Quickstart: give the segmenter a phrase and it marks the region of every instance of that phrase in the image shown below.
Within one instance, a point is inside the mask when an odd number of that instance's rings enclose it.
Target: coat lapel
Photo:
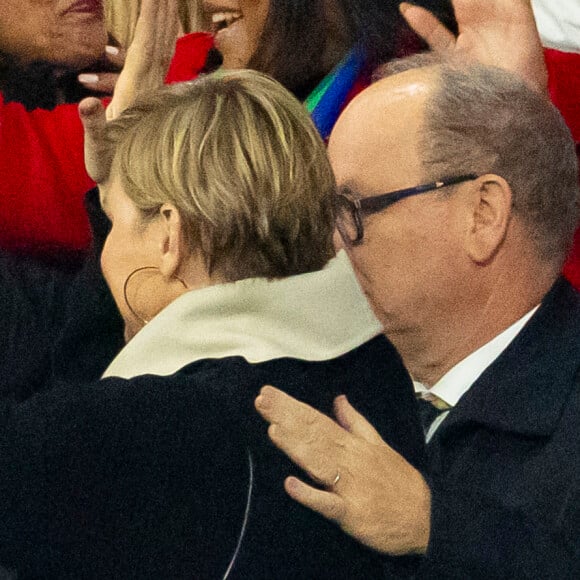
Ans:
[[[537,312],[517,337],[500,356],[480,377],[449,415],[434,437],[431,446],[442,445],[452,435],[468,425],[478,424],[496,430],[536,437],[548,436],[554,431],[572,389],[577,388],[578,383],[572,380],[580,368],[580,295],[561,277],[546,296]]]

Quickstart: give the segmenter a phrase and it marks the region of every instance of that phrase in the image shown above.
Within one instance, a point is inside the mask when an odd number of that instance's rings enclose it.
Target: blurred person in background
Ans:
[[[9,277],[13,267],[30,277],[26,284],[12,285],[7,281],[3,286],[2,304],[4,315],[12,321],[11,328],[28,327],[27,335],[16,333],[2,344],[4,358],[0,374],[4,377],[0,396],[23,400],[60,378],[89,381],[98,379],[125,342],[122,319],[100,270],[100,253],[110,229],[110,222],[100,207],[97,188],[86,198],[95,234],[93,247],[83,258],[80,270],[64,268],[60,262],[55,264],[16,252],[19,259],[6,265],[2,273]],[[137,89],[147,93],[161,87],[178,32],[177,4],[171,0],[144,0],[133,44],[128,52],[126,65],[119,78],[115,93],[108,107],[108,113],[117,115],[135,100]],[[30,113],[35,129],[39,123],[38,118],[53,122],[60,117],[76,119],[75,123],[82,127],[79,117],[79,105],[60,105],[53,111],[36,110]],[[19,222],[26,200],[13,200],[15,212],[1,216],[8,228]],[[38,214],[38,223],[51,225],[51,212],[47,209]],[[108,159],[108,145],[105,141],[105,149],[98,152],[101,160]],[[14,118],[11,114],[0,126],[0,134]],[[71,217],[64,212],[60,219],[66,224],[70,223]],[[37,287],[41,293],[40,303],[35,299]],[[42,305],[57,303],[61,306],[47,308]],[[106,131],[99,131],[99,137],[106,137]],[[51,267],[47,270],[42,267],[43,263]],[[79,145],[82,154],[82,141]]]
[[[202,5],[207,18],[211,23],[215,44],[223,59],[223,68],[251,68],[268,74],[276,79],[303,101],[311,113],[323,138],[327,137],[338,115],[347,102],[369,82],[373,71],[378,65],[391,59],[418,50],[421,46],[405,25],[400,15],[398,2],[380,0],[266,0],[203,0]],[[418,3],[445,17],[448,24],[453,20],[449,2],[422,1]]]
[[[0,173],[2,177],[0,196],[0,243],[2,247],[55,259],[69,266],[77,265],[79,251],[84,250],[89,242],[88,223],[84,213],[82,194],[93,184],[82,167],[82,136],[79,132],[80,124],[75,116],[76,103],[86,96],[108,90],[103,86],[85,86],[78,78],[101,71],[110,78],[108,71],[117,70],[123,62],[117,44],[107,32],[102,0],[0,0]],[[23,217],[13,226],[13,212]]]
[[[121,44],[122,46],[127,47],[131,45],[134,36],[137,23],[142,4],[141,0],[104,0],[105,16],[108,29]],[[202,13],[200,0],[177,0],[182,31],[187,34],[206,29]]]
[[[272,75],[306,102],[325,137],[344,104],[367,84],[373,67],[383,60],[417,50],[420,44],[402,22],[396,0],[358,0],[291,2],[271,1],[231,3],[225,16],[217,4],[204,3],[202,17],[209,21],[224,17],[222,21],[213,23],[214,33],[223,52],[224,68],[247,66]],[[4,152],[0,162],[0,173],[5,177],[0,194],[0,247],[51,258],[65,249],[81,252],[88,247],[91,237],[83,201],[84,193],[94,184],[87,175],[82,160],[82,131],[75,108],[61,105],[50,113],[39,111],[28,113],[21,107],[9,107],[0,99],[0,149]],[[214,49],[212,35],[197,33],[183,37],[178,43],[167,82],[190,80],[199,74],[218,67],[222,58]],[[107,13],[111,19],[110,28],[128,40],[138,7],[136,2],[107,4]],[[88,88],[110,91],[115,77],[90,71],[81,77]],[[179,2],[182,30],[188,25],[186,18],[196,19],[199,4]],[[242,29],[242,37],[229,44],[224,39]],[[228,23],[234,10],[243,10],[244,17]],[[438,7],[439,2],[423,0],[423,5]],[[449,6],[445,1],[446,13],[447,21],[452,21]],[[330,77],[317,88],[317,84],[332,70]],[[153,34],[164,34],[163,28],[158,28]],[[115,55],[118,62],[123,55]]]
[[[103,4],[102,0],[23,0],[0,0],[0,168],[0,247],[41,258],[69,269],[78,267],[90,243],[90,229],[83,203],[84,194],[95,185],[84,169],[82,129],[75,105],[87,95],[111,95],[126,55],[116,38],[130,43],[134,34],[140,3],[115,1]],[[197,20],[196,3],[180,1],[182,29],[191,30]],[[154,32],[163,36],[163,30]]]
[[[41,2],[37,0],[1,0],[0,5],[0,86],[5,102],[17,101],[24,104],[27,109],[41,108],[52,109],[58,104],[66,102],[77,102],[90,93],[78,81],[77,75],[81,71],[102,68],[107,64],[106,46],[111,40],[106,29],[102,0],[53,0]]]

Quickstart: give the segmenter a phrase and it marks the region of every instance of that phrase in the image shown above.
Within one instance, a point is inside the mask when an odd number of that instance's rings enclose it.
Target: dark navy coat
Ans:
[[[580,578],[580,296],[564,279],[560,279],[545,298],[540,308],[512,343],[476,382],[444,421],[429,445],[432,499],[431,542],[419,576],[427,578],[522,578],[549,579]]]

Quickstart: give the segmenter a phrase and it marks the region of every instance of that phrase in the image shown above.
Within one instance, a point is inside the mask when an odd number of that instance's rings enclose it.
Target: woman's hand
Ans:
[[[79,105],[79,111],[85,134],[85,165],[90,176],[96,183],[103,183],[109,176],[111,160],[106,141],[106,121],[114,119],[134,103],[139,94],[158,89],[162,84],[172,57],[180,26],[178,16],[177,0],[143,0],[133,42],[127,51],[124,67],[117,80],[112,100],[106,110],[98,99],[90,98],[83,100]]]
[[[432,50],[464,59],[479,62],[486,65],[499,67],[515,73],[539,92],[547,92],[547,72],[544,61],[542,46],[535,22],[530,0],[486,0],[482,2],[478,0],[452,0],[458,25],[459,33],[456,38],[435,16],[423,8],[404,2],[400,6],[401,12],[412,29],[428,43]]]
[[[133,41],[127,52],[124,67],[117,82],[113,98],[107,109],[107,119],[111,120],[115,118],[124,110],[133,104],[138,94],[157,89],[162,85],[172,58],[180,27],[177,0],[143,0],[139,17],[136,27]]]

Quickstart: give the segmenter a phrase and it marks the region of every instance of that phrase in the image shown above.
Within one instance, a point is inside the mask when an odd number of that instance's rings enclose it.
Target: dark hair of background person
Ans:
[[[327,18],[328,0],[271,0],[269,15],[257,51],[248,67],[271,75],[300,99],[304,99],[315,86],[329,71],[325,69],[321,59],[330,36],[326,32],[332,17]],[[405,25],[398,8],[400,2],[396,0],[334,0],[341,13],[336,15],[337,19],[344,18],[350,44],[360,43],[365,49],[369,72],[379,64],[395,57],[398,35]],[[450,0],[418,0],[413,2],[430,10],[452,29],[456,28]]]

